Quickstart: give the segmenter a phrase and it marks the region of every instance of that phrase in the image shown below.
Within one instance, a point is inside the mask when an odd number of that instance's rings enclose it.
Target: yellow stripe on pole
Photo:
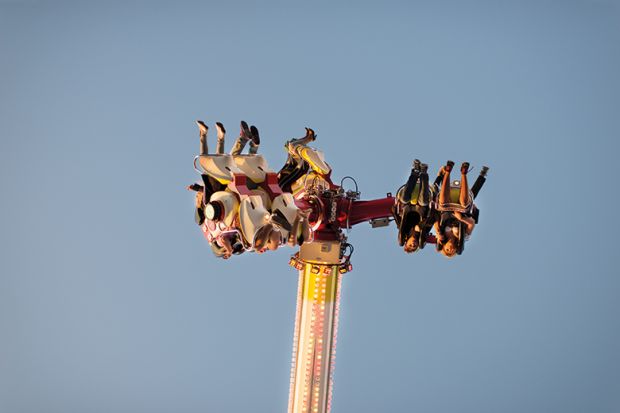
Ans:
[[[338,315],[340,282],[342,276],[339,272],[339,265],[332,265],[305,263],[300,272],[298,295],[298,302],[294,336],[293,357],[289,403],[289,413],[326,413],[330,411],[331,399],[332,377],[334,362]]]

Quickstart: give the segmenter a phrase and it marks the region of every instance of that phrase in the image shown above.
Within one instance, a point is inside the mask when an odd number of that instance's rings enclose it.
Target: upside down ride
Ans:
[[[467,184],[468,162],[461,166],[461,181],[450,182],[450,173],[455,163],[447,161],[433,184],[429,185],[427,166],[415,159],[408,181],[393,196],[389,192],[384,198],[362,201],[354,179],[346,176],[337,186],[331,179],[331,168],[320,151],[308,145],[316,139],[314,130],[306,128],[306,136],[285,143],[289,158],[279,172],[272,171],[263,157],[257,153],[260,142],[258,129],[241,121],[241,131],[230,154],[224,154],[224,125],[216,123],[218,141],[216,153],[208,154],[207,139],[208,126],[197,120],[201,136],[200,153],[194,160],[194,167],[201,176],[202,184],[192,184],[187,188],[196,192],[196,219],[216,256],[226,258],[246,252],[262,253],[285,245],[300,247],[288,263],[299,271],[299,278],[288,411],[292,413],[325,413],[330,411],[340,295],[342,276],[353,269],[350,261],[353,248],[343,230],[363,222],[369,222],[373,227],[386,226],[394,219],[399,229],[398,242],[407,253],[422,250],[427,243],[435,244],[437,250],[449,258],[460,254],[478,219],[479,212],[473,202],[485,181],[488,168],[484,166],[471,190]],[[355,189],[345,190],[342,183],[348,178],[355,184]],[[240,154],[249,143],[249,155]]]

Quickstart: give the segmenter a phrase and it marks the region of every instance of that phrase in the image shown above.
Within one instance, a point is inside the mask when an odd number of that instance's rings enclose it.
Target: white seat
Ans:
[[[267,172],[272,172],[269,167],[266,161],[262,155],[234,155],[234,160],[236,167],[244,173],[248,178],[257,183],[263,182],[265,180]]]
[[[242,198],[239,208],[239,225],[243,236],[247,241],[254,248],[255,239],[254,238],[259,229],[268,224],[270,220],[270,214],[269,209],[271,206],[268,201],[268,196],[259,192],[265,192],[258,190],[251,195]]]
[[[320,175],[327,175],[331,172],[331,168],[329,166],[325,161],[323,152],[311,147],[301,146],[297,149],[300,156],[306,161],[307,161],[311,168]]]
[[[236,166],[232,156],[228,155],[200,155],[197,159],[202,170],[198,171],[212,177],[224,184],[231,182],[234,178],[233,173],[242,173]]]
[[[290,232],[284,228],[280,228],[280,232],[281,232],[284,240],[288,243],[289,238],[291,231],[296,235],[298,228],[295,228],[299,225],[295,225],[299,210],[294,201],[292,194],[284,192],[273,200],[271,209],[272,213],[280,212],[284,217],[291,228]]]

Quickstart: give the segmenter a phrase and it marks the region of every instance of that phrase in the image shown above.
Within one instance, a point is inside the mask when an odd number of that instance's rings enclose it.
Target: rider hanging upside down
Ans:
[[[398,190],[394,207],[394,215],[399,231],[399,245],[403,247],[405,252],[412,253],[424,247],[435,220],[435,214],[431,207],[432,195],[432,190],[429,186],[428,169],[428,164],[423,164],[416,158],[413,163],[413,168],[406,184]]]
[[[278,174],[278,183],[283,191],[292,193],[295,199],[303,198],[308,188],[312,187],[317,188],[332,188],[333,184],[330,177],[331,173],[331,167],[325,162],[323,153],[315,148],[308,146],[308,144],[316,139],[316,134],[311,128],[306,128],[306,133],[304,137],[291,139],[285,143],[285,148],[288,154],[288,159]]]
[[[435,228],[437,240],[437,250],[447,257],[451,258],[463,252],[465,242],[470,236],[474,229],[478,219],[478,211],[473,201],[484,184],[488,167],[483,167],[478,178],[470,192],[467,176],[470,164],[464,161],[461,167],[461,181],[451,185],[450,175],[455,162],[448,161],[440,170],[435,185],[440,185],[436,208],[439,214],[439,218],[435,223]]]
[[[201,144],[199,156],[195,158],[194,167],[199,163],[201,176],[204,185],[192,184],[186,188],[196,191],[196,223],[200,225],[216,256],[226,259],[233,254],[239,254],[245,251],[263,252],[276,249],[284,243],[297,244],[308,239],[308,231],[307,214],[303,214],[297,207],[290,193],[283,193],[279,187],[269,186],[269,179],[275,179],[275,173],[271,171],[262,157],[257,154],[260,142],[258,130],[255,126],[248,127],[247,123],[242,120],[240,133],[229,155],[224,155],[224,143],[225,129],[221,123],[217,122],[218,142],[216,154],[208,155],[207,140],[208,127],[201,121],[196,121],[199,127]],[[250,147],[248,155],[240,155],[248,142]]]
[[[212,250],[216,256],[226,259],[233,254],[240,254],[244,252],[243,242],[239,231],[238,210],[239,202],[238,195],[228,190],[227,185],[204,173],[200,175],[204,185],[194,184],[187,187],[188,190],[196,191],[195,218],[197,224],[201,226],[210,243]],[[245,121],[241,121],[241,132],[234,145],[231,154],[238,155],[243,149],[247,142],[251,140],[250,153],[256,153],[259,145],[258,130],[253,125],[250,129]],[[199,127],[200,143],[200,156],[209,155],[207,139],[209,127],[202,121],[197,119],[196,123]],[[217,138],[216,155],[224,155],[224,147],[226,130],[221,122],[216,122]]]

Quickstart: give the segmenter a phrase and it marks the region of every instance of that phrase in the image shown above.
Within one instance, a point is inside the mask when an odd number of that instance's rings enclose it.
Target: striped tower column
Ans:
[[[291,376],[288,413],[326,413],[331,410],[332,380],[334,367],[341,281],[339,259],[340,243],[336,242],[323,243],[315,242],[301,247],[299,258],[299,278]]]

